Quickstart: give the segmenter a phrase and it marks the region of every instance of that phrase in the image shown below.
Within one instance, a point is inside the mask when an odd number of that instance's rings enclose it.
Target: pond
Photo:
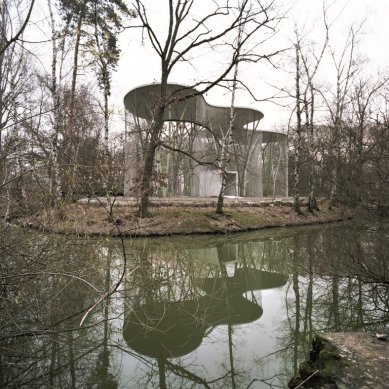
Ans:
[[[314,333],[320,331],[350,331],[389,332],[389,221],[376,221],[346,222],[322,226],[276,229],[224,236],[194,236],[146,239],[79,239],[12,229],[3,231],[0,237],[3,260],[1,264],[0,349],[1,356],[0,387],[57,388],[286,388],[288,381],[308,354]]]

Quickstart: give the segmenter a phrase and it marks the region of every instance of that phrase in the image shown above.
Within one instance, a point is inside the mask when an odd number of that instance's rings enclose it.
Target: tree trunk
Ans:
[[[153,173],[153,168],[156,150],[159,142],[161,132],[163,128],[165,107],[164,102],[161,102],[155,111],[155,115],[154,122],[152,126],[150,140],[146,150],[144,166],[140,183],[140,202],[138,210],[138,216],[142,218],[150,217],[149,206],[149,200],[152,190],[151,185],[150,185]],[[165,100],[166,92],[166,86],[167,80],[165,84],[161,84],[161,91],[165,92],[161,94],[161,99]]]
[[[235,97],[237,85],[238,69],[239,61],[237,61],[234,69],[232,90],[230,111],[229,124],[227,131],[223,136],[221,148],[220,169],[221,173],[221,183],[216,210],[216,214],[223,214],[224,198],[225,190],[226,186],[227,172],[226,170],[230,161],[230,151],[232,140],[232,133],[234,125],[235,115]],[[238,47],[240,47],[240,43],[243,31],[241,26],[238,33]],[[239,48],[237,52],[237,58],[239,55]]]
[[[81,37],[81,30],[84,17],[83,11],[81,13],[78,22],[76,30],[76,36],[74,52],[73,65],[72,82],[71,86],[70,103],[70,107],[68,124],[67,129],[67,142],[68,140],[67,149],[67,158],[69,162],[68,175],[68,189],[67,187],[71,199],[74,195],[76,172],[76,156],[74,150],[73,144],[74,126],[74,115],[75,101],[76,87],[78,66],[79,52],[80,43]]]
[[[301,108],[300,79],[300,52],[299,43],[295,44],[296,62],[296,115],[297,119],[296,128],[297,142],[295,146],[294,157],[293,184],[294,182],[294,202],[293,206],[294,210],[297,214],[301,214],[299,187],[300,162],[300,158],[302,138],[302,131]]]
[[[106,63],[102,60],[103,71],[104,93],[104,146],[103,171],[103,186],[105,191],[106,199],[106,209],[109,215],[112,217],[112,213],[113,203],[111,198],[111,194],[109,188],[109,129],[109,104],[108,106],[110,92],[109,79],[108,71]]]
[[[332,147],[332,162],[333,164],[331,182],[331,187],[329,207],[330,210],[335,206],[336,202],[336,198],[338,189],[338,185],[339,165],[340,162],[339,157],[339,147],[338,142],[339,144],[338,134],[339,136],[338,120],[336,120],[333,132]]]
[[[293,260],[293,265],[292,282],[295,299],[295,324],[293,332],[293,366],[294,374],[297,374],[298,368],[298,354],[300,338],[300,317],[301,313],[300,294],[299,286],[298,273],[296,263],[297,259],[295,255],[292,260]]]
[[[55,28],[55,23],[50,1],[48,3],[52,29],[52,63],[51,72],[52,70],[51,78],[51,92],[53,103],[53,121],[52,125],[53,129],[53,134],[51,139],[52,149],[51,157],[53,170],[51,179],[52,187],[51,197],[52,203],[56,204],[60,200],[61,194],[60,176],[58,158],[58,148],[59,120],[59,110],[60,104],[57,87],[57,63],[58,47],[56,42],[57,34]]]
[[[315,181],[316,177],[314,143],[315,145],[314,134],[314,126],[313,122],[314,108],[314,91],[312,82],[310,79],[309,84],[311,99],[311,105],[308,129],[309,133],[308,135],[309,161],[310,166],[309,173],[309,185],[308,208],[309,212],[319,211],[317,203],[315,194],[316,188]]]

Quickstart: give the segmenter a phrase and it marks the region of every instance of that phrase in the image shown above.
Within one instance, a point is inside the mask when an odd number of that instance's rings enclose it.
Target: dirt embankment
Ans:
[[[136,208],[132,205],[122,205],[113,208],[112,216],[103,207],[84,203],[65,205],[59,209],[50,210],[34,217],[26,218],[21,221],[22,225],[60,233],[96,236],[153,236],[195,234],[240,232],[272,227],[293,226],[334,222],[353,217],[350,209],[343,207],[338,207],[328,210],[328,205],[322,201],[319,212],[309,213],[306,207],[302,207],[303,215],[298,215],[294,212],[290,203],[266,204],[226,204],[224,216],[216,214],[214,208],[208,204],[186,204],[178,203],[160,204],[151,208],[152,217],[140,219],[136,215]]]
[[[316,336],[313,342],[313,347],[310,353],[309,359],[300,365],[299,374],[289,382],[289,388],[334,389],[383,389],[389,387],[389,341],[379,339],[374,335],[363,333],[325,333]]]

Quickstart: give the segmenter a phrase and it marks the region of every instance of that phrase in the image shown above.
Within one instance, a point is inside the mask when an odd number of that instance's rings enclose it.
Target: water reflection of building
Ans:
[[[156,270],[150,262],[148,269],[150,273],[143,267],[135,283],[143,284],[137,291],[137,297],[132,296],[125,314],[124,339],[132,349],[144,355],[155,358],[175,358],[189,353],[198,347],[209,330],[219,325],[232,325],[248,323],[258,320],[262,316],[263,310],[253,291],[283,286],[286,282],[287,276],[277,273],[260,270],[239,262],[230,256],[228,262],[223,261],[224,248],[220,246],[217,250],[220,259],[217,267],[208,265],[208,277],[204,277],[204,271],[198,271],[199,277],[190,271],[186,275],[194,280],[185,282],[174,280],[174,274],[181,276],[185,269],[157,271],[160,278],[155,277]],[[170,294],[173,298],[169,300],[169,293],[165,292],[170,287],[169,283],[175,284],[171,288],[181,288],[186,285],[187,291],[180,290],[183,299],[178,299],[174,292]],[[169,280],[163,277],[169,274]]]
[[[206,329],[198,321],[205,316],[195,315],[198,330],[202,330],[200,336],[193,332],[193,338],[180,338],[190,354],[185,357],[167,357],[168,353],[158,356],[150,354],[147,360],[151,367],[148,374],[154,381],[160,378],[160,387],[180,387],[179,378],[185,376],[189,387],[195,383],[200,387],[221,387],[234,388],[247,387],[254,378],[259,380],[274,376],[275,386],[285,387],[284,368],[292,374],[299,361],[309,350],[311,338],[314,330],[325,328],[335,330],[363,322],[362,303],[366,292],[347,278],[343,280],[337,275],[330,275],[336,265],[337,273],[343,266],[339,259],[339,247],[346,247],[355,257],[360,257],[361,253],[357,254],[361,249],[367,250],[367,245],[351,245],[340,226],[328,226],[281,230],[257,233],[231,235],[226,237],[206,236],[150,240],[148,245],[141,241],[136,243],[143,260],[150,263],[145,268],[150,272],[140,280],[137,306],[134,299],[127,304],[139,308],[151,302],[164,302],[165,312],[172,306],[186,310],[182,303],[188,300],[200,301],[215,290],[216,300],[225,302],[223,316],[230,320],[225,321],[209,318]],[[260,289],[254,290],[249,287],[241,296],[266,311],[251,324],[240,325],[227,317],[231,310],[231,293],[224,293],[226,285],[231,292],[231,285],[226,279],[251,279],[250,274],[255,274],[253,278],[258,280],[261,273],[247,271],[246,269],[262,270],[262,275],[273,274],[290,274],[288,287],[262,294]],[[133,332],[142,339],[147,338],[152,331],[159,332],[154,323],[146,331]],[[266,337],[272,337],[272,325],[277,338],[270,340],[273,348],[268,348]],[[172,351],[172,346],[154,338],[154,342],[160,342],[163,348]],[[269,312],[278,312],[269,325]],[[255,348],[253,355],[262,356],[253,360],[249,348]],[[174,339],[174,327],[165,326],[170,333]],[[193,315],[188,314],[188,319],[193,326]],[[352,301],[352,309],[348,309],[347,300]],[[129,309],[125,314],[126,322],[131,313]],[[362,314],[355,316],[357,305]],[[318,280],[313,271],[318,271],[321,275]],[[351,261],[346,261],[347,267],[350,271]],[[267,357],[268,353],[272,355],[277,350],[276,356]],[[167,284],[166,279],[172,280],[172,285]],[[179,321],[179,316],[173,317],[175,322]],[[247,280],[244,285],[253,287]],[[369,262],[373,259],[369,250]],[[206,386],[207,381],[215,383]],[[219,380],[224,377],[223,385]],[[195,349],[202,342],[201,348]],[[349,239],[354,235],[346,235]],[[368,303],[371,308],[371,299]]]
[[[195,89],[176,84],[168,84],[167,91],[169,100],[164,119],[168,123],[166,131],[162,135],[162,140],[168,147],[160,148],[157,154],[155,171],[157,191],[163,187],[163,194],[209,197],[218,195],[221,183],[220,171],[217,167],[219,143],[229,127],[230,107],[218,107],[210,105]],[[247,197],[278,196],[288,196],[288,180],[287,135],[276,131],[259,130],[258,125],[264,114],[252,108],[236,108],[231,142],[229,162],[226,174],[226,195]],[[150,84],[138,87],[128,92],[124,99],[126,111],[126,168],[124,190],[126,194],[135,194],[134,185],[141,170],[149,123],[153,122],[155,106],[160,103],[160,84]],[[177,150],[184,152],[180,154]]]

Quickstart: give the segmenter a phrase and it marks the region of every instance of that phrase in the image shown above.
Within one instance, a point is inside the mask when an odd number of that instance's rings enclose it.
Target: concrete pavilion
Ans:
[[[155,185],[155,194],[174,196],[181,195],[207,197],[218,195],[221,183],[220,171],[217,167],[217,159],[220,152],[220,141],[229,127],[230,107],[221,107],[208,104],[205,99],[196,89],[178,84],[168,84],[166,97],[167,105],[165,113],[166,128],[163,134],[165,143],[185,152],[183,153],[161,148],[157,154],[155,170],[157,176],[162,177]],[[264,116],[261,111],[250,108],[236,107],[232,139],[230,162],[228,166],[226,195],[243,197],[288,196],[287,136],[281,132],[258,130],[258,124]],[[154,108],[161,100],[160,84],[150,84],[137,87],[126,94],[124,101],[126,111],[125,178],[124,190],[126,195],[136,195],[136,182],[142,167],[144,146],[147,141],[147,128],[153,120]],[[196,161],[188,157],[189,154],[194,156]]]

